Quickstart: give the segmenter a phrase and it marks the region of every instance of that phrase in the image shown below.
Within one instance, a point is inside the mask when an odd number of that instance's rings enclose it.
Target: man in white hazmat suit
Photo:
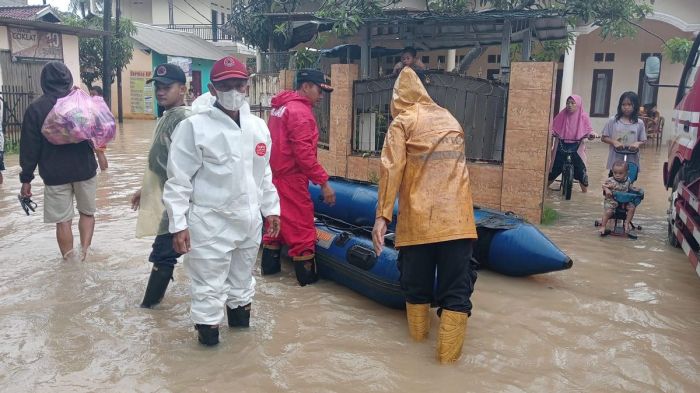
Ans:
[[[262,236],[262,216],[266,218],[269,234],[279,233],[279,198],[273,184],[269,161],[271,141],[265,121],[251,114],[245,95],[248,76],[245,66],[238,60],[230,56],[217,61],[212,68],[209,89],[215,100],[211,105],[199,105],[207,96],[201,96],[193,105],[193,115],[182,121],[174,132],[168,162],[168,179],[164,188],[163,201],[169,216],[169,231],[174,234],[173,246],[178,253],[186,254],[184,262],[191,279],[191,314],[200,343],[209,346],[218,345],[220,324],[226,305],[229,327],[248,327],[252,300],[255,290],[255,280],[252,274]]]

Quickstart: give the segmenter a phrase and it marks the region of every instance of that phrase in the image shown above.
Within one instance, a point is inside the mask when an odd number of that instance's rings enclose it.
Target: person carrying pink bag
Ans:
[[[31,183],[34,178],[34,172],[38,165],[40,175],[44,182],[44,223],[56,223],[56,235],[59,248],[64,260],[71,260],[78,256],[84,260],[90,247],[94,231],[96,206],[95,199],[97,182],[96,177],[97,165],[92,145],[98,139],[108,136],[109,130],[96,131],[97,121],[84,115],[84,108],[57,108],[59,101],[65,103],[65,98],[71,94],[78,94],[73,88],[73,79],[69,69],[63,63],[54,61],[46,64],[41,73],[41,86],[44,94],[32,102],[28,107],[23,117],[20,145],[21,187],[20,198],[28,198],[32,197]],[[56,123],[52,123],[52,136],[63,136],[64,140],[70,138],[71,133],[69,128],[80,124],[79,132],[93,134],[74,141],[58,144],[50,142],[42,131],[50,113],[75,113],[63,119],[66,128],[59,129]],[[74,216],[74,198],[80,215],[79,226],[81,248],[76,251],[73,247],[72,220]],[[85,105],[95,106],[88,96]],[[87,123],[91,128],[84,128]]]

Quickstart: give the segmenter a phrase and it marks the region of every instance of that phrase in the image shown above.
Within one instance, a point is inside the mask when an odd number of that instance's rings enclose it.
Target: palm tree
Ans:
[[[70,0],[69,5],[69,11],[76,13],[79,11],[81,16],[84,18],[89,15],[97,13],[101,13],[103,5],[103,0]]]

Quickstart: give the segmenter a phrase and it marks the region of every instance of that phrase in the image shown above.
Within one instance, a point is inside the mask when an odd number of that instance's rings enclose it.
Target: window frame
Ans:
[[[589,117],[606,117],[606,118],[610,116],[610,106],[612,90],[613,78],[614,74],[612,69],[594,69],[593,74],[591,88],[591,99],[589,113]],[[609,77],[607,85],[607,96],[603,99],[605,99],[604,103],[605,113],[595,113],[595,103],[597,98],[596,87],[596,83],[598,74],[604,74]]]
[[[640,105],[647,104],[643,100],[643,96],[642,92],[644,85],[646,81],[645,76],[645,72],[644,68],[639,70],[638,87],[637,93],[640,100]],[[658,86],[653,86],[647,83],[647,86],[653,90],[653,100],[649,103],[658,103]]]

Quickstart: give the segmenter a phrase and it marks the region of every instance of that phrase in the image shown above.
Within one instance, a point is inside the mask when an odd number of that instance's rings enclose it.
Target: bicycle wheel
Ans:
[[[573,165],[567,165],[564,169],[562,175],[562,192],[566,200],[570,200],[572,192],[573,184]]]

